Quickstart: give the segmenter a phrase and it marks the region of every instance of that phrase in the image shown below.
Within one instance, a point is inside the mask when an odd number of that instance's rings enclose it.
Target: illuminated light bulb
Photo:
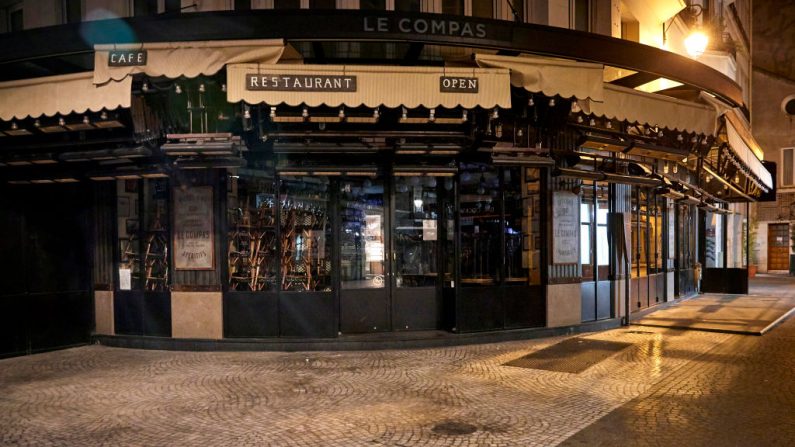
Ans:
[[[149,91],[149,87],[147,82],[144,82],[141,89],[143,92],[147,92]]]
[[[493,110],[492,117],[494,119],[498,119],[499,117],[498,108],[494,108]]]
[[[695,31],[688,36],[684,41],[685,47],[688,54],[693,58],[697,58],[703,54],[706,50],[709,40],[708,36],[701,31]]]
[[[244,107],[243,119],[249,119],[251,118],[250,109],[246,104]]]
[[[179,95],[180,94],[182,93],[182,90],[179,84],[176,84],[175,87],[175,93]]]
[[[503,124],[499,123],[495,126],[495,135],[497,138],[501,138],[502,136],[502,125]]]
[[[340,119],[344,119],[345,117],[344,107],[340,107],[339,111],[338,116]]]
[[[65,125],[65,121],[63,117],[59,118],[58,123],[60,126],[64,126]]]
[[[611,121],[607,121],[606,126],[608,129],[612,129],[613,125],[612,127],[612,123]]]
[[[673,170],[672,168],[674,174],[678,173],[678,164],[674,163],[673,166]]]
[[[40,126],[40,122],[37,118],[34,122],[34,126],[37,128],[41,127]]]
[[[468,112],[467,110],[463,110],[462,115],[462,121],[466,121],[468,118]]]
[[[108,116],[106,112],[104,111],[102,111],[100,115],[100,118],[103,120],[107,120]]]
[[[669,167],[667,162],[665,162],[663,166],[663,172],[666,174],[668,174],[669,170]]]
[[[402,112],[401,119],[405,120],[406,118],[407,120],[407,110],[404,106],[402,109]]]
[[[199,92],[204,93],[205,91],[205,86],[203,83],[199,85],[199,89],[198,90]]]
[[[18,126],[16,122],[12,122],[11,127],[12,130],[17,130],[18,128]]]
[[[82,119],[83,124],[87,125],[91,122],[90,121],[87,115],[83,117],[83,121]]]
[[[574,113],[578,113],[582,110],[577,102],[578,101],[573,101],[571,107],[571,111]]]
[[[577,118],[577,122],[581,124],[585,121],[584,120],[582,116],[578,116]]]
[[[277,107],[274,106],[270,107],[270,112],[269,117],[270,115],[271,120],[275,119],[276,115],[276,108]]]
[[[589,125],[593,127],[594,126],[596,126],[596,122],[595,119],[591,118],[589,122]]]
[[[307,107],[303,107],[302,112],[302,116],[303,118],[307,118],[308,116],[308,109]]]
[[[223,92],[227,92],[227,86],[224,82],[221,86],[222,93]]]
[[[434,120],[435,122],[435,108],[431,108],[433,109],[430,109],[429,121],[433,122]]]
[[[534,100],[532,96],[530,96],[528,100],[528,106],[532,107],[533,105],[534,107]]]
[[[552,98],[551,100],[550,98],[549,105],[551,107],[555,107],[556,103],[554,98]]]

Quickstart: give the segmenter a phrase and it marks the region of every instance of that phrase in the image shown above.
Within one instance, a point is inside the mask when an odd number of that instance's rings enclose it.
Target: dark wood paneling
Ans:
[[[458,308],[457,328],[459,332],[467,332],[502,329],[505,323],[503,295],[501,287],[497,286],[491,287],[485,286],[483,287],[461,287],[458,291]]]
[[[90,342],[90,334],[92,310],[92,297],[88,291],[72,293],[51,293],[28,296],[28,311],[31,330],[30,352],[47,350],[59,346],[69,346],[77,344],[84,344]]]
[[[279,335],[278,293],[274,292],[241,292],[234,291],[224,293],[223,297],[224,303],[224,337],[274,337]]]
[[[505,324],[505,329],[537,327],[541,327],[545,325],[546,317],[546,310],[544,292],[545,288],[539,285],[529,286],[525,285],[523,286],[505,286],[503,289],[504,296]]]
[[[114,294],[114,325],[116,334],[133,335],[143,335],[143,292],[139,291],[116,291]]]
[[[340,329],[342,333],[361,333],[389,331],[389,309],[386,288],[378,289],[348,289],[340,291]]]
[[[339,324],[336,318],[335,300],[334,293],[328,292],[281,292],[279,298],[279,319],[281,335],[286,336],[321,337],[337,337]]]
[[[706,268],[703,272],[701,287],[702,291],[706,293],[748,294],[748,274],[747,269],[739,268]]]
[[[398,288],[394,289],[393,298],[393,330],[397,331],[410,330],[424,330],[437,329],[439,325],[441,301],[437,294],[437,289],[434,287],[417,287],[413,288]]]
[[[28,349],[29,337],[29,319],[28,308],[25,295],[9,295],[7,296],[0,296],[0,357],[15,355],[22,355],[26,353]]]
[[[143,323],[143,335],[152,336],[171,337],[171,301],[170,292],[151,292],[147,291],[143,293],[142,309]]]
[[[114,218],[115,182],[96,182],[92,185],[94,194],[93,225],[93,284],[109,285],[113,283],[114,249],[114,229],[117,222]]]

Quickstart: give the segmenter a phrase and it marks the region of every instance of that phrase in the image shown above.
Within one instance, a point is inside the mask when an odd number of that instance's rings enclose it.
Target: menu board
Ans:
[[[190,187],[183,189],[177,187],[174,191],[174,262],[176,270],[214,270],[214,241],[213,218],[213,193],[211,185],[205,187]]]
[[[574,264],[579,262],[579,244],[578,235],[579,215],[578,196],[573,193],[565,191],[555,191],[553,194],[553,217],[552,221],[553,247],[553,264]]]

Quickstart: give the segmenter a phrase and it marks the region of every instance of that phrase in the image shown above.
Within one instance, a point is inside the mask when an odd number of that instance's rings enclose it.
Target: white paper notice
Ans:
[[[437,223],[435,219],[423,219],[423,241],[437,241]]]
[[[131,290],[131,269],[123,268],[119,268],[119,290]]]

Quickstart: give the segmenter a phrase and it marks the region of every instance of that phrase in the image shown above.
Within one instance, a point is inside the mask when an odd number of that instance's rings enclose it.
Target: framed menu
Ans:
[[[578,196],[573,193],[565,191],[555,191],[553,194],[553,217],[552,221],[553,233],[553,255],[552,259],[554,264],[575,264],[579,262],[579,242],[578,238],[579,212],[579,204]]]
[[[214,270],[214,236],[213,213],[213,190],[211,186],[205,187],[188,187],[184,189],[176,188],[174,192],[174,226],[173,231],[174,262],[176,270]]]

